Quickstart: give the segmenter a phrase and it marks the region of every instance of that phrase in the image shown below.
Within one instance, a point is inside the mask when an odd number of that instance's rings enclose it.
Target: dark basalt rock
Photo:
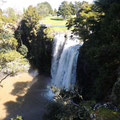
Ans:
[[[120,112],[120,111],[119,107],[118,109],[117,106],[115,106],[112,102],[108,102],[106,103],[101,104],[101,103],[96,104],[93,106],[92,107],[93,110],[97,110],[103,107],[104,108],[105,108],[118,112]]]
[[[114,84],[113,88],[111,98],[114,104],[119,105],[120,105],[120,79]]]

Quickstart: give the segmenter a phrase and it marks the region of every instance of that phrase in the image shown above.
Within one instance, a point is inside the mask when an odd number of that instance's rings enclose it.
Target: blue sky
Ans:
[[[18,11],[22,11],[24,7],[25,8],[26,8],[30,5],[36,6],[38,3],[45,2],[46,1],[50,3],[53,9],[56,8],[58,8],[61,2],[65,0],[7,0],[5,1],[7,2],[1,5],[0,4],[0,8],[5,9],[9,7],[11,7],[17,10]],[[67,0],[65,1],[70,1],[68,2],[73,1],[71,2],[80,1],[84,1],[82,0]],[[94,0],[83,0],[89,2],[90,3]]]

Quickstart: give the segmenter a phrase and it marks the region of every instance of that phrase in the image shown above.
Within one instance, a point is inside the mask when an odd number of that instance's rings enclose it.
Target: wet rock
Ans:
[[[98,103],[99,104],[94,105],[93,110],[96,110],[100,108],[101,106],[102,108],[102,104]]]
[[[92,119],[96,118],[96,114],[90,114],[90,118]]]
[[[111,103],[113,102],[108,102],[103,104],[99,103],[97,104],[92,107],[92,108],[94,111],[100,109],[102,107],[115,111],[120,112],[120,109],[116,107],[116,106]]]
[[[120,105],[120,77],[117,82],[114,84],[111,97],[113,103],[117,105]]]

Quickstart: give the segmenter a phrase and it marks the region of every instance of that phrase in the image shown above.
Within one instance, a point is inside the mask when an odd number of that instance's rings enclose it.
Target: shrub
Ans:
[[[29,69],[29,65],[27,59],[23,58],[25,57],[21,55],[21,54],[14,50],[12,50],[6,53],[0,53],[0,67],[2,72],[6,73],[10,73],[15,74],[17,72],[23,71],[27,71]]]
[[[23,116],[18,116],[18,114],[16,118],[11,118],[11,120],[23,120],[22,117]]]
[[[28,48],[24,45],[23,45],[18,48],[18,52],[25,57],[26,57],[28,52]]]

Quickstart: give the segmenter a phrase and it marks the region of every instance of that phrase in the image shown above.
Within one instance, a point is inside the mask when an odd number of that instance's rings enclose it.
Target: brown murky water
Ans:
[[[10,77],[3,81],[2,86],[3,84],[3,88],[0,87],[0,120],[10,120],[10,118],[17,117],[15,116],[19,115],[23,116],[23,119],[26,120],[43,120],[42,117],[45,112],[47,112],[47,104],[48,104],[50,100],[48,100],[46,95],[48,92],[47,85],[48,85],[50,81],[50,77],[42,76],[44,75],[39,75],[36,77],[35,78],[33,77],[28,73],[22,73],[14,77]]]

